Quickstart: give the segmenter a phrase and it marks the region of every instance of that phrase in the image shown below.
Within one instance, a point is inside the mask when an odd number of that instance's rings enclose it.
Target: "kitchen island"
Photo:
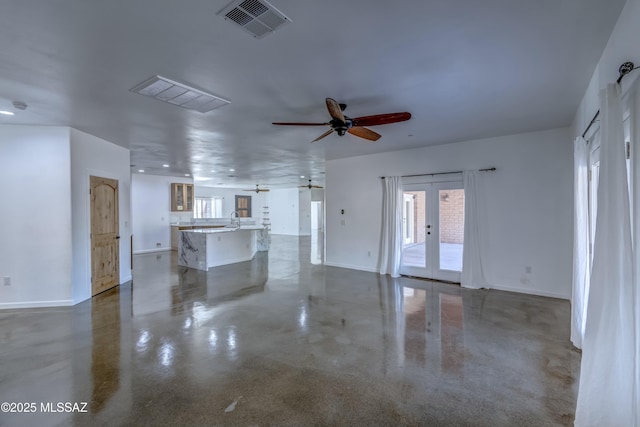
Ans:
[[[257,251],[269,250],[263,243],[268,240],[268,231],[265,227],[253,225],[240,227],[206,228],[179,231],[178,264],[183,266],[205,271],[212,267],[251,260]]]

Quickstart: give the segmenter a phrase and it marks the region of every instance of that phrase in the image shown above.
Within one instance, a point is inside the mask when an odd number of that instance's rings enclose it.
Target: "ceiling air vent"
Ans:
[[[265,0],[235,0],[217,14],[237,24],[256,38],[261,38],[274,31],[282,25],[291,21],[290,19]]]
[[[175,105],[200,112],[205,113],[230,103],[230,101],[224,99],[197,89],[161,76],[154,76],[132,88],[130,91]]]

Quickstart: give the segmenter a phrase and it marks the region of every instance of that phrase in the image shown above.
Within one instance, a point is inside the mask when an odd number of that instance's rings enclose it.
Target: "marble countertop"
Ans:
[[[232,232],[246,230],[261,230],[265,228],[264,226],[252,225],[245,225],[247,226],[242,226],[238,228],[234,227],[214,228],[193,229],[189,230],[181,230],[181,232],[186,233],[206,233],[204,234],[213,233]]]
[[[211,218],[209,219],[199,219],[176,221],[172,221],[168,224],[171,226],[209,226],[230,225],[230,218]],[[252,218],[243,218],[239,218],[242,224],[255,225],[262,220],[251,217]]]

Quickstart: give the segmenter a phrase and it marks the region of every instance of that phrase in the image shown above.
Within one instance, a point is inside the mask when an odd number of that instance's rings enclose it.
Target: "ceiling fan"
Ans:
[[[307,185],[298,186],[301,188],[306,188],[310,189],[315,188],[320,189],[324,188],[322,186],[314,185],[311,184],[312,179],[309,179],[309,184]]]
[[[309,126],[329,126],[332,128],[311,142],[315,142],[326,137],[336,131],[340,136],[344,136],[347,132],[351,134],[370,141],[376,141],[382,136],[364,126],[374,126],[405,121],[411,119],[411,114],[407,112],[403,112],[373,115],[353,118],[344,115],[343,112],[348,105],[340,103],[331,98],[326,98],[326,105],[332,120],[325,123],[275,122],[271,124],[278,125]]]
[[[264,192],[268,192],[271,190],[267,189],[260,189],[258,184],[256,184],[256,188],[254,189],[246,189],[242,191],[251,191],[257,193]]]

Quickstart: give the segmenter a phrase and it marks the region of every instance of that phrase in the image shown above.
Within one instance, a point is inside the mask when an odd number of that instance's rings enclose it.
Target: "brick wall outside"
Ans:
[[[446,243],[453,243],[462,244],[464,236],[464,190],[459,189],[455,190],[440,190],[440,241]]]

